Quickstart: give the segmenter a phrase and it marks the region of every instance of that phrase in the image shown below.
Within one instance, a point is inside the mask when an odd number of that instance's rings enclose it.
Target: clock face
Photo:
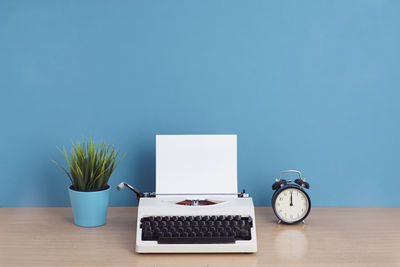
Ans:
[[[300,221],[304,219],[308,214],[310,207],[309,199],[307,195],[301,190],[297,188],[293,188],[289,187],[281,191],[276,197],[274,205],[275,212],[278,218],[287,223],[292,223]]]

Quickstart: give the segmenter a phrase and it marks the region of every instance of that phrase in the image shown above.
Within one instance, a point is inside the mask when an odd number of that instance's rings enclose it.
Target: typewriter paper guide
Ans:
[[[187,197],[195,197],[195,194],[214,193],[237,193],[237,154],[236,135],[156,135],[156,193],[161,194],[177,194],[188,193]],[[223,196],[226,197],[237,197],[235,196]],[[202,197],[197,196],[197,199]]]

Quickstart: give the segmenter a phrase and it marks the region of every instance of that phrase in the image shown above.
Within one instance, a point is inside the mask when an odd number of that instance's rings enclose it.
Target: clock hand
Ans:
[[[292,197],[292,192],[291,190],[290,202],[290,206],[293,206]]]

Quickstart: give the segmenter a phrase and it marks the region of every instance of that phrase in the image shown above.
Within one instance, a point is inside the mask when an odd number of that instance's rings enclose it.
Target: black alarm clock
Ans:
[[[305,178],[303,178],[300,171],[294,170],[286,170],[281,172],[280,173],[280,177],[276,179],[271,188],[275,191],[272,197],[272,206],[273,210],[279,221],[288,224],[295,224],[304,221],[308,215],[311,209],[311,202],[309,196],[304,189],[309,189],[309,183],[307,183]],[[286,173],[297,173],[300,178],[295,180],[293,184],[291,180],[286,180],[282,179],[282,175]]]

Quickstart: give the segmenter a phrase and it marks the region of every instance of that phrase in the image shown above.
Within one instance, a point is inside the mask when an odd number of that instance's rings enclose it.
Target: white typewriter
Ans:
[[[135,192],[139,200],[136,239],[136,252],[141,253],[251,253],[257,251],[256,228],[253,200],[244,191],[238,194],[237,183],[237,140],[236,135],[156,135],[156,193],[143,193],[123,182],[117,187],[120,191],[125,185]]]

